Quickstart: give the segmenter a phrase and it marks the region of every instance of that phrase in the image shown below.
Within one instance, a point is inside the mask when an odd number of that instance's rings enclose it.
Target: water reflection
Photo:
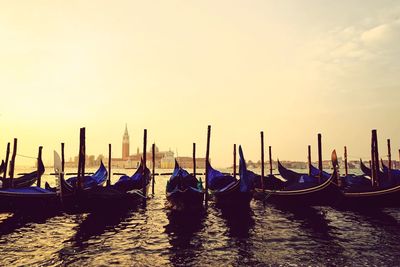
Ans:
[[[399,233],[400,229],[400,225],[396,218],[391,215],[385,211],[381,209],[372,209],[366,210],[353,211],[352,220],[361,222],[359,223],[371,229],[374,234],[385,240],[389,241],[393,239],[397,239],[400,237]]]
[[[400,213],[398,208],[386,209],[342,210],[326,207],[295,209],[285,209],[253,201],[249,209],[224,209],[216,207],[211,201],[209,208],[200,212],[176,213],[165,209],[165,186],[167,178],[157,176],[156,192],[155,197],[148,200],[146,208],[139,205],[138,210],[105,214],[97,213],[73,214],[0,214],[0,242],[1,266],[46,266],[75,265],[104,266],[115,265],[130,266],[134,265],[145,266],[276,266],[379,266],[398,265],[400,254],[398,248],[400,237]]]
[[[341,244],[346,248],[344,255],[351,261],[366,264],[373,266],[387,265],[391,262],[398,262],[399,253],[393,248],[398,247],[399,234],[398,233],[400,229],[397,221],[394,217],[383,210],[378,208],[370,208],[369,210],[364,208],[357,210],[334,210],[333,213],[336,219],[334,222],[337,226]]]
[[[228,241],[228,245],[234,253],[234,260],[232,264],[237,266],[244,265],[257,265],[258,261],[254,257],[254,249],[252,240],[251,235],[255,225],[255,221],[253,217],[253,212],[249,205],[241,208],[229,207],[222,207],[216,208],[225,223],[222,227],[227,230],[225,235],[229,237]]]
[[[328,222],[325,216],[326,210],[312,207],[283,208],[277,206],[273,206],[274,209],[279,210],[289,221],[297,222],[300,230],[311,236],[326,240],[332,240],[333,238],[331,235],[331,227]]]
[[[78,260],[81,260],[87,258],[89,261],[90,257],[85,255],[90,251],[108,251],[111,249],[105,244],[114,234],[121,230],[122,222],[131,216],[133,210],[123,210],[117,209],[113,211],[107,211],[107,213],[101,212],[97,212],[86,214],[75,214],[69,216],[73,216],[73,222],[77,225],[72,229],[76,231],[73,236],[64,242],[65,246],[59,251],[59,259],[64,263],[68,265]]]
[[[5,217],[0,223],[0,237],[4,236],[17,231],[17,230],[28,226],[32,224],[45,224],[48,219],[57,215],[57,213],[49,213],[45,212],[35,213],[19,212],[15,212],[17,213],[12,213]]]
[[[191,265],[196,262],[197,254],[202,248],[202,243],[199,238],[195,238],[195,235],[203,229],[204,225],[204,221],[206,213],[204,209],[200,209],[196,210],[178,211],[171,210],[167,210],[168,223],[165,227],[165,232],[168,236],[168,239],[171,246],[169,249],[170,255],[170,262],[175,266],[186,266]]]
[[[219,211],[221,218],[223,218],[225,222],[228,236],[234,238],[244,239],[250,237],[250,230],[254,227],[255,221],[253,218],[253,213],[252,209],[248,206],[249,207],[243,207],[239,209],[235,209],[235,207],[217,207],[217,211]]]
[[[317,207],[286,208],[270,205],[263,207],[261,203],[256,203],[253,208],[256,214],[256,235],[250,237],[255,243],[255,258],[265,262],[269,261],[272,264],[297,265],[307,264],[314,265],[321,265],[321,259],[325,259],[327,264],[341,265],[348,263],[344,255],[345,248],[338,238],[337,228],[331,224],[331,220],[327,218],[331,211],[329,208]],[[263,253],[256,248],[264,247],[265,249]]]

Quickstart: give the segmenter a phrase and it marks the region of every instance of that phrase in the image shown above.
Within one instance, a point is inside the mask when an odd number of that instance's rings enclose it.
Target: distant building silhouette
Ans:
[[[129,146],[130,148],[129,140],[129,136],[127,126],[126,124],[125,131],[123,136],[122,147],[122,159],[126,159],[125,160],[129,159]]]
[[[130,148],[129,135],[128,130],[126,125],[122,140],[122,153],[121,158],[112,158],[112,167],[119,168],[136,168],[138,167],[143,156],[143,153],[140,153],[139,146],[137,149],[136,154],[132,155],[129,154]],[[170,149],[167,151],[159,151],[159,147],[155,146],[155,167],[160,169],[170,169],[174,168],[175,162],[174,152]],[[90,156],[86,155],[86,165],[90,167],[94,167],[99,166],[100,162],[103,161],[103,163],[107,165],[108,161],[108,156],[107,158],[100,154],[96,159],[95,156]],[[193,161],[191,157],[178,157],[177,160],[183,168],[193,168]],[[146,164],[148,167],[152,167],[152,157],[151,144],[146,154]],[[198,168],[205,168],[205,158],[196,158],[196,164]],[[70,167],[74,167],[78,165],[78,157],[75,157],[73,163],[71,159],[70,162],[66,162],[66,166]]]

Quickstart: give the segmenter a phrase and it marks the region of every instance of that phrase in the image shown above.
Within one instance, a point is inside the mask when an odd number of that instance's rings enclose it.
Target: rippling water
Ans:
[[[175,266],[203,266],[207,265],[238,266],[248,265],[253,266],[278,265],[289,266],[319,265],[323,266],[330,265],[344,266],[363,265],[378,266],[399,264],[400,224],[400,213],[398,209],[392,209],[357,211],[342,211],[327,207],[309,208],[301,210],[285,210],[253,201],[249,210],[235,211],[220,210],[211,205],[201,213],[175,214],[165,208],[165,185],[167,177],[157,178],[155,197],[149,200],[146,207],[141,206],[131,211],[112,214],[57,214],[35,215],[4,213],[0,215],[0,266],[33,265],[58,265],[81,266],[86,265]]]

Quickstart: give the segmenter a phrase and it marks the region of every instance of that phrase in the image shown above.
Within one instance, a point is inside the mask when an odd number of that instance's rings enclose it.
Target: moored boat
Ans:
[[[319,174],[319,169],[312,165],[310,165],[311,177],[307,174],[303,173],[298,173],[285,167],[278,161],[278,169],[282,177],[288,180],[287,184],[293,184],[306,181],[313,182],[318,180]],[[371,184],[370,178],[364,175],[347,174],[349,175],[341,177],[344,187],[349,186],[356,185],[360,185],[367,186]],[[330,178],[332,174],[322,170],[322,183]]]
[[[129,192],[138,191],[136,190],[142,191],[143,189],[143,185],[144,183],[147,189],[148,189],[151,180],[150,175],[150,171],[147,167],[145,168],[142,159],[140,163],[140,164],[133,175],[131,176],[125,175],[121,176],[117,182],[113,185],[111,186],[115,189],[121,192]]]
[[[94,174],[90,175],[86,175],[83,177],[81,177],[81,189],[84,190],[90,189],[97,186],[102,186],[107,180],[108,174],[107,170],[104,165],[101,161],[99,167]],[[78,177],[71,177],[67,179],[66,178],[65,183],[66,183],[65,188],[71,190],[75,190],[73,189],[78,187],[77,186]],[[46,181],[45,188],[52,191],[56,191],[56,187],[51,187]]]
[[[370,182],[369,184],[349,186],[343,189],[343,194],[338,206],[346,208],[360,208],[383,207],[393,207],[400,206],[400,184],[379,183],[375,187]],[[337,165],[334,165],[335,169],[337,169]]]
[[[396,169],[389,169],[381,160],[382,170],[384,175],[387,176],[389,181],[393,184],[400,184],[400,170]]]
[[[249,175],[245,173],[245,162],[241,146],[239,146],[240,163],[239,164],[239,172],[240,178],[237,180],[232,176],[228,174],[224,174],[219,171],[212,168],[210,163],[206,162],[207,166],[208,176],[208,185],[211,195],[215,200],[217,205],[223,207],[230,207],[235,208],[239,207],[248,206],[253,196],[254,186],[254,178]]]
[[[95,208],[108,210],[113,209],[123,209],[135,207],[135,204],[141,203],[147,199],[151,179],[150,176],[150,171],[144,164],[142,160],[140,165],[132,176],[123,175],[115,184],[108,186],[99,186],[87,191],[81,198],[85,198],[81,201],[86,204],[89,209]],[[144,187],[146,191],[142,191]]]
[[[181,168],[175,159],[175,165],[174,170],[172,175],[169,179],[167,183],[166,189],[166,193],[167,199],[172,209],[177,210],[182,210],[196,208],[200,208],[203,206],[204,194],[204,190],[200,181],[195,178],[192,174],[190,174],[185,170]]]
[[[41,158],[39,158],[37,163],[38,165],[38,169],[30,173],[24,174],[22,176],[14,178],[0,178],[0,179],[2,186],[1,188],[5,189],[8,188],[22,188],[29,187],[35,183],[37,181],[38,177],[42,176],[45,171],[45,167],[44,166]],[[4,168],[3,171],[4,173]]]
[[[303,180],[299,180],[299,182],[290,184],[281,190],[270,190],[266,189],[264,192],[265,196],[265,201],[277,204],[277,205],[294,207],[297,206],[311,206],[330,205],[335,203],[341,195],[338,185],[335,183],[336,173],[334,172],[330,177],[330,178],[320,183],[313,177],[303,175],[301,176]],[[335,150],[332,154],[333,159],[336,155]]]
[[[61,171],[61,163],[58,155],[55,151],[55,171],[57,175],[57,187],[52,188],[47,185],[45,189],[37,186],[32,186],[24,188],[10,188],[0,190],[0,209],[4,211],[39,211],[59,210],[74,211],[97,210],[106,210],[132,207],[132,202],[143,198],[134,192],[123,192],[112,186],[105,187],[101,185],[107,180],[108,172],[102,163],[98,170],[91,176],[86,176],[83,180],[82,187],[78,187],[76,182],[72,183],[65,180]],[[147,171],[147,178],[149,174]]]

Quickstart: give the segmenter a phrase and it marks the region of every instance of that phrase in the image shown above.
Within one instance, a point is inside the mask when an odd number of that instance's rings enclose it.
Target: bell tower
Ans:
[[[122,149],[122,159],[128,159],[129,157],[129,136],[127,126],[126,124],[125,131],[123,136]]]

